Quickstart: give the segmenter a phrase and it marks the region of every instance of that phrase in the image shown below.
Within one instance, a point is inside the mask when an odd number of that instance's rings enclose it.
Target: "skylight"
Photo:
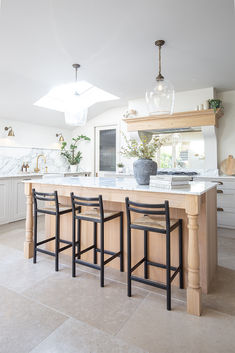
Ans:
[[[114,100],[116,100],[120,98],[107,92],[85,81],[76,81],[78,82],[70,83],[66,84],[57,86],[51,89],[48,94],[44,96],[33,104],[37,106],[62,112],[76,113],[79,110],[87,109],[96,103]]]

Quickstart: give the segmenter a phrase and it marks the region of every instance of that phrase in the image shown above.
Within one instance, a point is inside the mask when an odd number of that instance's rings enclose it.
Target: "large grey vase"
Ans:
[[[149,185],[150,181],[150,175],[156,175],[157,173],[157,164],[155,161],[148,159],[137,159],[133,164],[134,175],[138,184],[141,185]]]

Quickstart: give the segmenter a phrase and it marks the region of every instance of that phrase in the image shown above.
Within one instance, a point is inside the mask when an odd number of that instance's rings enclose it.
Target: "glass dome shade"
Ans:
[[[157,79],[156,84],[152,91],[147,91],[145,97],[148,109],[150,115],[171,114],[173,113],[175,96],[174,88],[170,81],[169,81],[165,79],[161,79],[163,80],[158,80]]]

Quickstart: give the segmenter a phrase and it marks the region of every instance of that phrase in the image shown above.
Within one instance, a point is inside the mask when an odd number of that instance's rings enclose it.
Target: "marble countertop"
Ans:
[[[60,171],[58,172],[38,173],[29,173],[31,172],[26,173],[20,172],[16,174],[0,174],[0,179],[13,178],[25,178],[25,179],[33,177],[39,177],[48,176],[53,177],[54,173],[57,177],[57,175],[62,175],[60,176],[67,175],[75,175],[81,173],[91,173],[89,172],[80,171],[76,172],[64,171]]]
[[[112,177],[108,178],[104,177],[56,177],[54,178],[53,177],[46,179],[34,179],[32,183],[37,184],[51,185],[72,186],[96,188],[127,190],[141,191],[150,192],[157,192],[179,194],[197,195],[201,195],[205,193],[210,189],[217,188],[215,183],[196,181],[190,182],[189,186],[184,188],[174,188],[170,189],[164,188],[159,188],[155,186],[145,185],[137,185],[135,178],[118,178]],[[24,183],[29,183],[29,180],[25,180]]]

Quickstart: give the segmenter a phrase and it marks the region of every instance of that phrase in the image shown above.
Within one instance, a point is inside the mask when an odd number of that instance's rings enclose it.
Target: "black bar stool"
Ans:
[[[68,213],[73,211],[71,206],[63,206],[59,204],[57,190],[52,193],[46,193],[36,192],[34,188],[32,191],[33,195],[34,207],[34,253],[33,262],[36,263],[37,257],[37,251],[48,255],[55,256],[55,271],[59,271],[59,253],[71,247],[72,247],[72,241],[64,240],[60,238],[60,216]],[[37,239],[37,217],[38,213],[46,214],[48,215],[52,215],[56,217],[55,236],[49,238],[45,240],[38,242]],[[46,243],[51,241],[55,241],[55,252],[53,252],[39,248],[39,246]],[[49,205],[44,207],[38,206],[38,201],[50,202],[54,202],[54,205]],[[60,243],[64,243],[68,245],[61,248],[60,247]]]
[[[71,193],[72,206],[73,212],[73,222],[72,241],[73,245],[72,258],[72,276],[75,277],[76,275],[76,263],[100,270],[100,283],[101,287],[104,287],[104,266],[111,261],[118,257],[120,258],[120,271],[123,272],[123,212],[111,211],[104,211],[103,206],[102,196],[94,198],[89,198],[74,196],[74,193]],[[104,248],[104,223],[112,220],[120,216],[120,251],[116,253],[112,251],[106,250]],[[81,220],[93,222],[94,226],[93,231],[93,244],[85,249],[81,250]],[[91,250],[93,250],[93,264],[85,261],[81,260],[81,255]],[[100,250],[97,246],[97,224],[100,224]],[[97,265],[97,252],[100,252],[100,265]],[[81,206],[85,206],[89,208],[82,213]],[[104,254],[112,255],[108,259],[104,260]],[[77,221],[77,241],[76,238],[76,219]]]
[[[127,245],[128,267],[127,280],[128,278],[128,296],[131,297],[131,281],[133,280],[163,289],[167,291],[167,310],[171,310],[171,283],[179,272],[180,279],[179,287],[183,289],[183,267],[182,244],[182,219],[174,220],[170,219],[169,206],[168,200],[163,204],[147,204],[131,202],[127,196],[126,200],[127,222]],[[166,265],[154,262],[148,259],[148,231],[164,234],[166,235]],[[138,263],[131,267],[131,229],[144,230],[144,256]],[[171,232],[178,227],[179,229],[179,266],[175,267],[171,266],[170,235]],[[148,279],[148,267],[149,265],[161,268],[166,269],[166,284],[153,281]],[[144,262],[144,280],[143,278],[132,275],[132,272],[138,268]],[[132,223],[131,218],[131,212],[143,214],[143,216],[134,220]],[[171,276],[171,271],[175,272]]]

